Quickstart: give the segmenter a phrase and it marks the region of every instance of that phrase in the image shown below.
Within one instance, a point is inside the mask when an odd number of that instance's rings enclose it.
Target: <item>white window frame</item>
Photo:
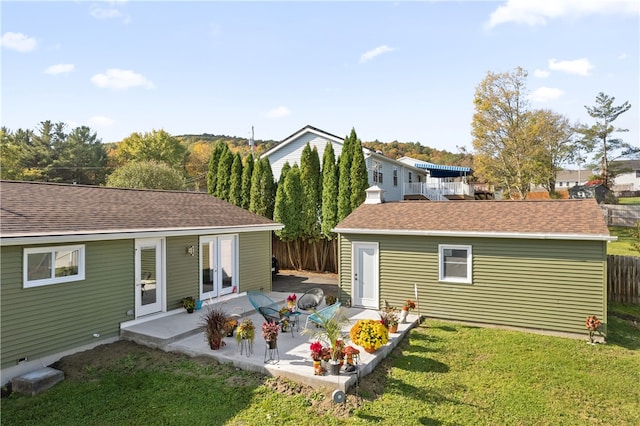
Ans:
[[[372,177],[374,184],[383,184],[383,164],[382,162],[377,160],[373,160],[372,163],[372,167],[373,173]]]
[[[396,187],[398,186],[398,170],[397,166],[394,166],[393,169],[393,186]]]
[[[460,245],[438,244],[439,259],[438,261],[439,281],[444,282],[472,284],[472,246],[468,245]],[[466,265],[466,278],[456,277],[448,277],[443,274],[445,270],[444,265],[445,256],[444,255],[445,250],[467,250]]]
[[[67,246],[55,246],[28,248],[23,248],[23,288],[30,288],[76,281],[80,281],[85,279],[85,245],[69,245]],[[28,258],[30,254],[47,254],[51,254],[52,261],[51,278],[32,280],[28,279],[29,270],[28,266]],[[55,277],[55,256],[58,251],[78,251],[78,274],[70,275],[59,277]]]

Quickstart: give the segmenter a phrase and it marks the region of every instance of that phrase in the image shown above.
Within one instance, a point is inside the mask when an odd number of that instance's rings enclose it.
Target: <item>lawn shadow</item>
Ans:
[[[405,355],[394,362],[394,367],[408,371],[419,372],[447,373],[451,370],[448,365],[436,360],[412,355]]]

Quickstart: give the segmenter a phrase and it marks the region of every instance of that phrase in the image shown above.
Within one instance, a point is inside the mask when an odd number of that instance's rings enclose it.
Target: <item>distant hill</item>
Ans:
[[[387,157],[394,159],[406,156],[442,165],[454,165],[459,166],[472,167],[473,159],[473,155],[468,153],[451,153],[445,150],[439,150],[424,146],[416,142],[398,142],[396,141],[388,143],[374,141],[372,142],[362,142],[363,146],[376,151],[380,151]],[[217,143],[221,141],[226,142],[233,152],[239,152],[243,155],[250,151],[248,139],[235,136],[219,135],[205,133],[198,135],[180,135],[175,137],[188,147],[194,143],[201,142]],[[255,139],[254,153],[260,154],[278,144],[281,141],[269,140],[263,140]]]

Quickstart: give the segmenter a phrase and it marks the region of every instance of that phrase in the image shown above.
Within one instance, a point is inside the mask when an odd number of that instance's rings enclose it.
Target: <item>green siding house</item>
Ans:
[[[563,335],[585,335],[585,318],[591,314],[607,320],[606,267],[606,243],[616,238],[610,236],[602,214],[595,200],[501,201],[384,202],[369,193],[366,201],[333,229],[339,234],[339,284],[352,305],[378,309],[386,302],[399,307],[407,299],[414,299],[417,289],[419,314],[429,317],[495,326],[519,328]]]
[[[0,181],[0,275],[1,367],[3,384],[17,375],[54,361],[66,354],[119,339],[121,326],[182,312],[181,298],[192,296],[205,302],[213,297],[233,297],[233,293],[271,288],[271,250],[272,232],[283,226],[202,192],[141,190],[30,182]]]

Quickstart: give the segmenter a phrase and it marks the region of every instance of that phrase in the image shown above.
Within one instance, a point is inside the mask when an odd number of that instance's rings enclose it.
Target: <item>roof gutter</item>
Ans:
[[[101,241],[158,237],[170,237],[190,235],[223,234],[241,233],[265,231],[275,231],[284,228],[284,224],[274,224],[272,225],[243,225],[227,227],[199,227],[182,229],[168,228],[122,230],[83,231],[81,232],[38,234],[4,235],[0,238],[0,246],[12,246],[32,244],[49,244],[90,241]]]
[[[452,231],[418,230],[375,229],[341,228],[333,228],[332,232],[343,234],[387,235],[422,236],[461,237],[503,238],[508,239],[537,239],[560,240],[582,240],[605,241],[617,241],[618,237],[604,234],[581,234],[559,233],[530,233],[506,232]]]

